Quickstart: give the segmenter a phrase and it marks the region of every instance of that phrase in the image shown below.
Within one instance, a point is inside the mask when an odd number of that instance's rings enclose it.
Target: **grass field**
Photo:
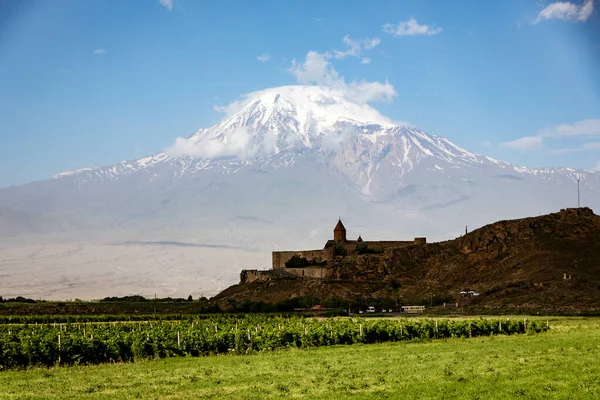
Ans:
[[[0,372],[0,399],[125,398],[164,399],[219,398],[253,399],[276,398],[338,399],[343,398],[427,398],[502,399],[507,398],[560,399],[600,398],[600,318],[550,318],[551,332],[534,335],[497,336],[468,339],[453,339],[432,341],[325,347],[305,350],[288,350],[241,356],[229,355],[192,358],[175,358],[119,364]]]

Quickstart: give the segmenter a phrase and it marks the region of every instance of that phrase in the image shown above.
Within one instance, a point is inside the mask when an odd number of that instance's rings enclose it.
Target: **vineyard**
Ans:
[[[213,314],[196,315],[182,314],[141,314],[125,315],[103,314],[79,315],[10,315],[4,316],[0,315],[0,325],[11,324],[63,324],[67,323],[71,324],[100,322],[121,322],[144,321],[175,321],[214,318]],[[243,316],[239,314],[240,319]]]
[[[497,335],[506,335],[542,332],[548,330],[548,324],[537,321],[498,319],[461,320],[336,318],[332,319],[315,319],[267,315],[238,316],[222,315],[202,318],[189,318],[178,320],[49,323],[11,324],[0,325],[0,370],[36,366],[91,364],[111,362],[129,362],[140,359],[232,353],[239,354],[293,347],[298,348],[344,344],[367,343]]]

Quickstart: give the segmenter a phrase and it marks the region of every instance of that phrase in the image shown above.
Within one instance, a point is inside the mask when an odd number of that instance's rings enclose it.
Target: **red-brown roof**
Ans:
[[[334,231],[346,231],[345,227],[344,226],[341,221],[340,219],[334,229]]]
[[[321,305],[315,305],[311,308],[314,309],[324,309],[327,308]]]

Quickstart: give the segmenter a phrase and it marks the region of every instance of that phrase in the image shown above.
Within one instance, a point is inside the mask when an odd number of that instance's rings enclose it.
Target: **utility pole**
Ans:
[[[468,233],[467,228],[467,226],[465,226],[465,235]]]
[[[580,183],[579,185],[580,180],[578,178],[577,180],[577,194],[578,201],[577,203],[579,209],[580,207]]]

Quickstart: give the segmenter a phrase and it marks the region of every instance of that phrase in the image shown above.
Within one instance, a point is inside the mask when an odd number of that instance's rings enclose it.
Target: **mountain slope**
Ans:
[[[163,243],[172,242],[223,246],[223,257],[213,265],[206,264],[220,281],[218,288],[210,282],[201,283],[198,294],[214,293],[238,279],[233,268],[222,268],[225,264],[259,268],[269,265],[269,252],[274,249],[320,247],[329,236],[330,222],[341,216],[361,234],[374,238],[397,239],[426,236],[431,240],[453,238],[464,231],[496,220],[550,212],[576,203],[576,180],[580,180],[585,206],[600,207],[600,173],[562,168],[534,169],[516,166],[469,152],[444,138],[428,134],[414,127],[396,124],[383,116],[356,93],[351,95],[338,89],[309,86],[287,86],[254,93],[228,109],[229,115],[216,125],[199,130],[187,139],[179,139],[169,148],[150,156],[105,167],[88,167],[59,174],[53,179],[0,190],[0,208],[28,218],[22,226],[0,230],[4,238],[24,244],[32,241],[85,241],[95,244],[115,241]],[[159,262],[166,264],[178,249],[163,248],[165,255]],[[36,268],[58,268],[44,258]],[[177,288],[170,286],[165,294],[177,294]],[[193,261],[186,261],[186,268],[193,272]],[[261,255],[257,257],[247,256],[247,250]],[[15,263],[4,262],[10,269]]]

